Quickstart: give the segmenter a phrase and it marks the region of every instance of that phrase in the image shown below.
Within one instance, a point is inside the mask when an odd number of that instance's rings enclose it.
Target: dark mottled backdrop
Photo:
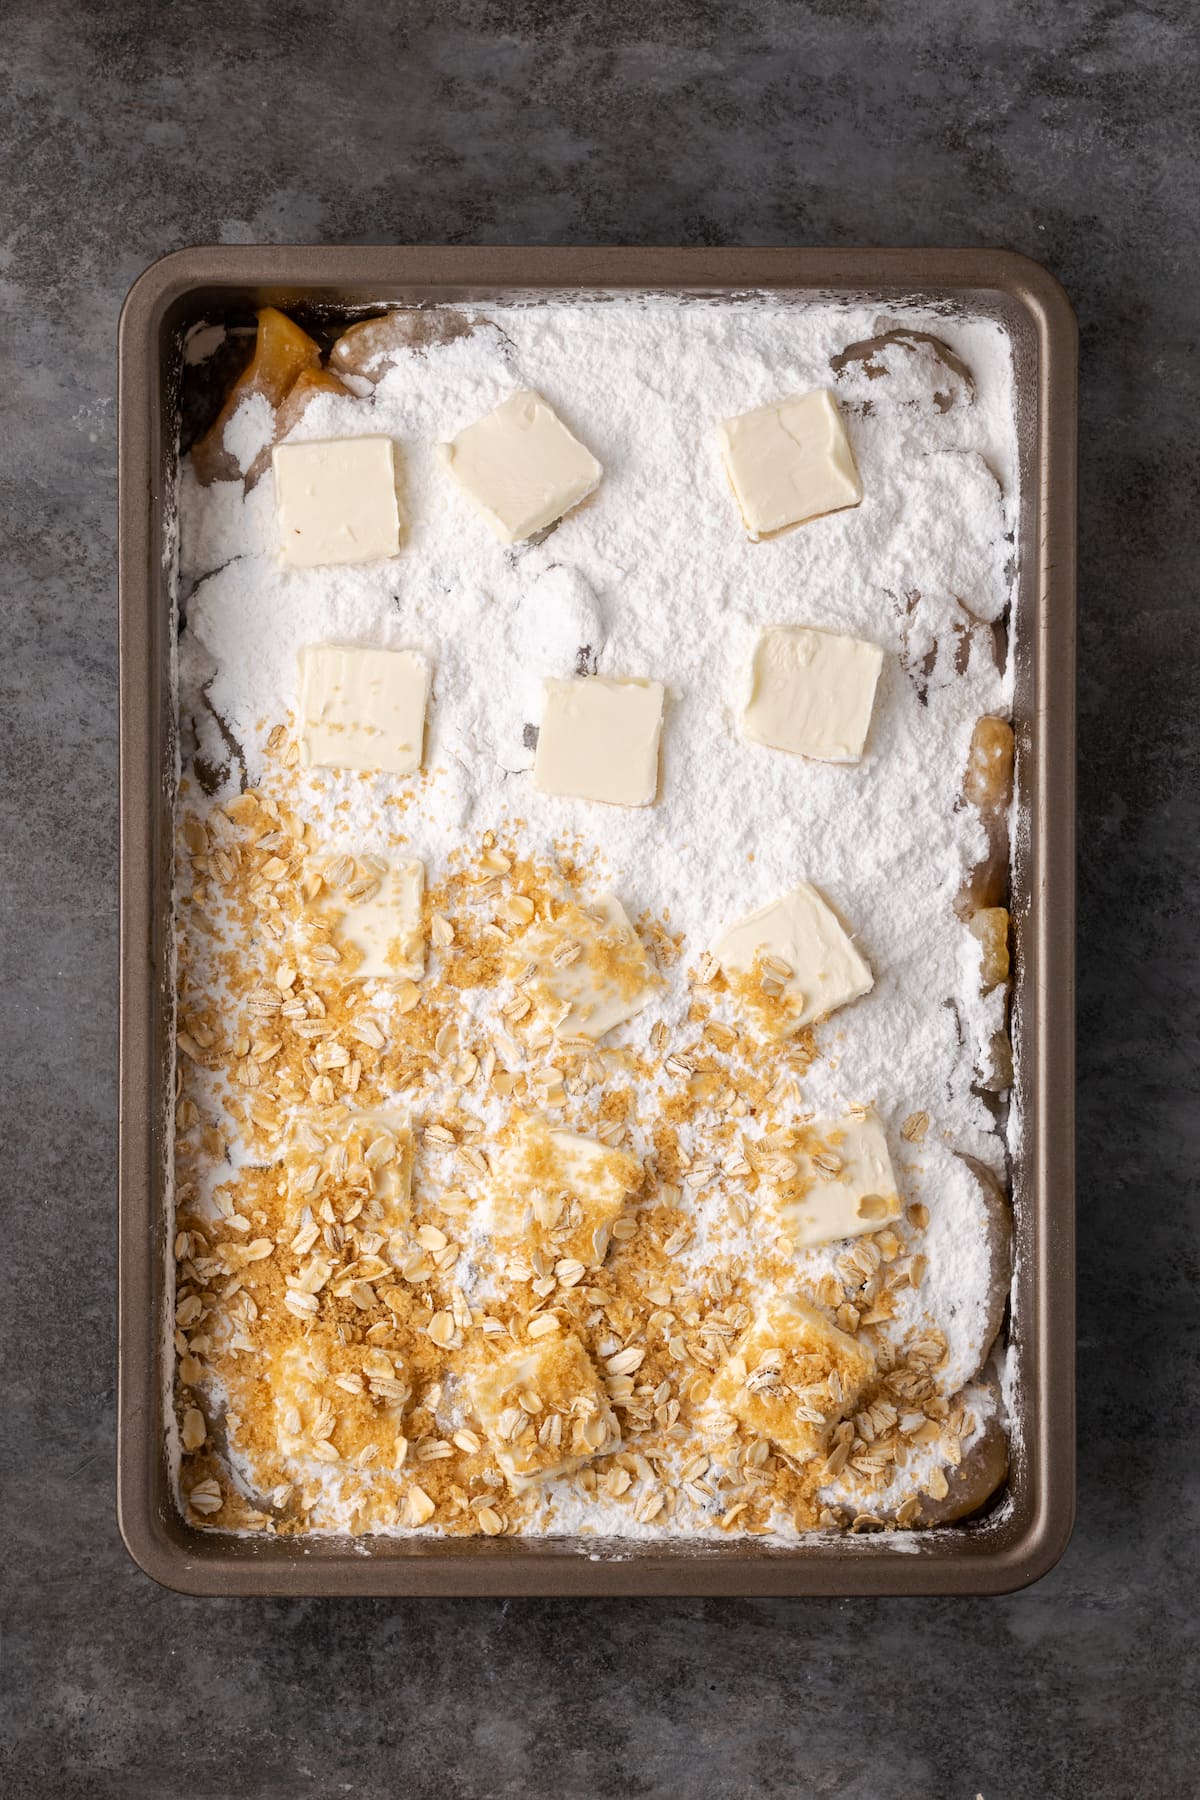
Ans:
[[[853,0],[394,5],[382,0],[181,5],[38,0],[0,8],[0,394],[3,483],[0,692],[4,1172],[0,1341],[7,1419],[0,1447],[4,1580],[0,1789],[13,1800],[354,1796],[364,1800],[513,1796],[678,1800],[823,1795],[869,1800],[1194,1795],[1198,1786],[1186,1682],[1196,1654],[1196,1308],[1198,735],[1197,47],[1188,0]],[[1082,327],[1080,1234],[1080,1528],[1061,1566],[1032,1592],[995,1602],[441,1604],[191,1601],[158,1590],[128,1562],[113,1521],[116,731],[114,329],[123,292],[161,251],[203,240],[1002,244],[1043,259],[1072,293]]]

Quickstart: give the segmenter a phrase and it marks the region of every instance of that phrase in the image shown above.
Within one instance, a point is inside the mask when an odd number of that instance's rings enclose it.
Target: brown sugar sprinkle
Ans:
[[[266,784],[223,803],[183,803],[179,831],[180,891],[203,894],[181,906],[178,927],[180,1077],[176,1109],[176,1369],[183,1494],[195,1523],[297,1536],[317,1526],[502,1536],[535,1527],[545,1503],[538,1488],[513,1488],[500,1458],[504,1437],[474,1410],[474,1381],[501,1357],[578,1342],[595,1370],[599,1402],[583,1391],[565,1412],[526,1386],[506,1423],[584,1496],[621,1509],[649,1532],[877,1529],[870,1488],[892,1475],[906,1446],[937,1441],[949,1466],[966,1431],[932,1412],[944,1345],[932,1331],[893,1354],[883,1336],[896,1283],[920,1284],[926,1260],[886,1229],[861,1241],[810,1294],[845,1330],[875,1345],[880,1379],[811,1464],[797,1465],[713,1412],[708,1391],[766,1293],[797,1281],[791,1254],[765,1224],[765,1187],[796,1180],[804,1073],[819,1052],[811,1031],[764,1046],[727,1019],[729,986],[708,956],[691,972],[686,1019],[654,1021],[598,1041],[547,1017],[538,959],[522,947],[544,930],[556,970],[593,969],[621,985],[678,963],[682,947],[663,921],[637,920],[638,943],[597,948],[588,910],[601,888],[577,846],[538,861],[497,830],[461,847],[425,895],[426,974],[389,983],[357,981],[351,952],[318,903],[367,891],[378,878],[359,856],[331,854],[307,812],[308,774],[276,756]],[[464,1244],[494,1204],[495,1107],[507,1122],[532,1117],[634,1158],[637,1177],[620,1210],[584,1248],[524,1235],[477,1289]],[[863,1497],[843,1514],[821,1503],[820,1484],[855,1476]],[[256,1504],[227,1477],[230,1453],[255,1473]],[[546,1216],[569,1217],[571,1195],[542,1194]],[[610,1447],[599,1405],[614,1409],[621,1443]],[[467,1013],[461,995],[485,991],[495,1004]],[[915,1231],[929,1216],[914,1203],[905,1218]],[[640,1116],[652,1083],[656,1112]]]

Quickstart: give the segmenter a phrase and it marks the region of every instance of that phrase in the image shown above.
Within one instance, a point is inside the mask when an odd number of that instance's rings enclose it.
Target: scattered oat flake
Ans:
[[[448,1348],[454,1340],[456,1328],[452,1313],[448,1311],[435,1312],[426,1329],[428,1337],[441,1348]]]
[[[210,1478],[201,1481],[188,1491],[188,1502],[192,1509],[203,1516],[213,1515],[222,1509],[224,1499],[219,1484],[215,1479]]]
[[[190,1452],[197,1450],[204,1444],[207,1436],[207,1428],[203,1413],[198,1409],[193,1407],[186,1410],[183,1417],[181,1432],[181,1438],[184,1449]]]

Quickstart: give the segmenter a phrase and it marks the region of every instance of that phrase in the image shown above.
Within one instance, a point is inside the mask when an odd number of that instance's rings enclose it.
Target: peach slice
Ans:
[[[303,330],[276,308],[267,306],[257,312],[258,329],[253,357],[230,391],[219,414],[207,433],[192,448],[192,462],[198,479],[204,486],[221,479],[236,479],[242,472],[233,456],[224,448],[225,427],[244,398],[261,393],[274,409],[280,405],[301,372],[320,363],[320,348]]]
[[[327,393],[348,396],[350,392],[339,378],[328,370],[317,367],[308,367],[301,370],[291,387],[276,409],[273,440],[261,450],[246,475],[246,490],[252,489],[270,465],[273,445],[283,441],[303,417],[311,401],[320,394]]]
[[[1011,800],[1014,756],[1014,736],[1011,724],[1006,720],[992,716],[983,716],[977,722],[973,730],[963,788],[964,796],[969,803],[988,810],[1006,810]]]
[[[985,994],[1008,981],[1010,969],[1009,939],[1009,911],[1003,906],[980,908],[970,919],[969,930],[981,946],[981,962],[980,969],[982,990]]]
[[[391,366],[406,354],[449,343],[472,334],[474,322],[461,312],[445,308],[400,308],[379,317],[361,321],[349,327],[334,344],[329,360],[330,367],[342,373],[362,377],[373,383],[378,382]]]
[[[1009,887],[1009,848],[1008,809],[1012,794],[1014,739],[1011,725],[1006,720],[986,715],[978,720],[972,735],[962,789],[964,801],[978,808],[988,843],[985,853],[967,877],[958,895],[957,909],[960,917],[968,921],[981,909],[999,908],[1007,898]]]

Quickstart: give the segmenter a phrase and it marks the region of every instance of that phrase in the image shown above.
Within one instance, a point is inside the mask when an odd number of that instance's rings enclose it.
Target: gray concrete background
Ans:
[[[1198,1788],[1187,1679],[1196,1654],[1196,1308],[1198,732],[1197,50],[1188,0],[863,0],[498,4],[77,4],[44,0],[0,11],[0,411],[0,621],[4,1038],[0,1496],[3,1568],[0,1790],[12,1799],[353,1795],[365,1800],[520,1796],[676,1800],[823,1795],[859,1800],[1192,1795]],[[1072,293],[1082,326],[1080,1290],[1080,1528],[1061,1566],[1030,1593],[988,1603],[304,1603],[187,1601],[158,1590],[127,1561],[113,1522],[116,739],[114,329],[126,286],[161,251],[203,240],[971,244],[1014,246],[1046,261]]]

